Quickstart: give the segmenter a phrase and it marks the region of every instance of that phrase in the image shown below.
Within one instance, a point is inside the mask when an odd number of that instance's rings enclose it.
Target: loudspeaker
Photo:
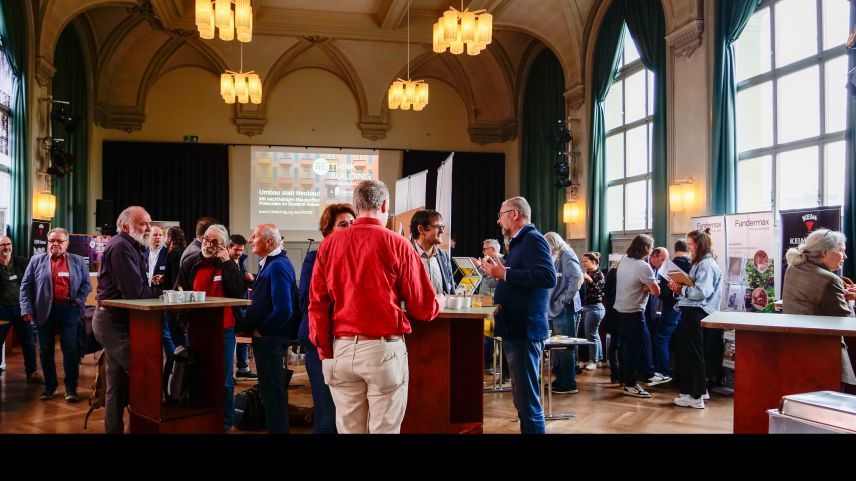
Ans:
[[[114,211],[114,201],[107,199],[96,199],[96,226],[102,230],[102,234],[106,234],[115,230],[116,215]]]

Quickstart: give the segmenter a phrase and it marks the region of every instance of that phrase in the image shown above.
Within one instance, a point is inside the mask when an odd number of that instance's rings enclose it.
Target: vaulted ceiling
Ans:
[[[322,68],[341,78],[353,93],[359,107],[358,124],[366,138],[382,138],[389,127],[385,102],[386,88],[394,78],[407,76],[407,0],[252,0],[255,15],[253,40],[240,51],[239,43],[199,39],[194,22],[194,0],[34,0],[36,73],[42,84],[51,77],[54,51],[58,37],[67,24],[74,25],[83,41],[91,73],[96,122],[105,127],[134,131],[144,123],[147,94],[160,77],[177,68],[198,67],[218,75],[227,69],[238,70],[242,57],[244,69],[259,72],[267,89],[290,73],[303,68]],[[581,97],[585,54],[585,40],[603,0],[472,0],[464,4],[472,10],[486,9],[494,15],[494,42],[479,56],[436,54],[431,51],[432,24],[450,6],[450,0],[411,0],[411,77],[438,79],[454,87],[467,109],[471,139],[481,143],[506,141],[516,136],[521,87],[530,62],[544,47],[551,49],[561,61],[567,90]],[[266,122],[266,104],[235,107],[236,129],[249,136],[261,132]],[[671,3],[689,3],[701,0],[675,0]]]

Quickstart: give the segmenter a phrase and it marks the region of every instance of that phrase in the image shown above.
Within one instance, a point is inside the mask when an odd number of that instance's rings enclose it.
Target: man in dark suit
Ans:
[[[454,294],[453,273],[449,255],[440,246],[446,227],[442,222],[442,215],[435,210],[427,209],[416,212],[411,220],[410,226],[411,240],[428,274],[435,292],[439,294]]]
[[[56,395],[58,383],[54,357],[55,338],[54,330],[59,329],[62,350],[66,391],[65,400],[72,403],[79,401],[77,390],[80,357],[78,349],[78,338],[79,322],[85,308],[86,299],[92,288],[85,258],[67,252],[69,242],[67,230],[55,227],[48,232],[48,253],[34,255],[21,280],[20,303],[22,318],[27,322],[35,322],[39,338],[41,364],[44,372],[44,391],[39,399],[50,400]]]
[[[288,345],[293,310],[299,308],[292,303],[292,289],[296,289],[296,275],[293,265],[280,246],[282,238],[276,226],[272,224],[262,224],[257,226],[249,242],[252,246],[252,251],[260,257],[258,273],[254,280],[251,299],[252,303],[239,330],[252,334],[255,359],[259,382],[259,390],[264,404],[267,428],[269,433],[288,433],[287,394],[284,381],[284,371],[283,364],[285,351]]]
[[[44,380],[37,369],[36,358],[34,328],[33,324],[24,321],[21,316],[20,303],[20,285],[29,261],[23,257],[12,255],[12,240],[4,235],[0,240],[0,345],[4,342],[10,328],[14,327],[22,348],[27,382],[34,383],[39,383]]]
[[[149,285],[151,285],[151,280],[154,275],[164,275],[166,272],[168,251],[163,245],[164,236],[161,227],[153,225],[151,229],[151,246],[145,250],[145,254],[148,264],[148,272],[147,276],[149,281]]]
[[[497,216],[504,235],[511,238],[505,265],[487,262],[482,265],[486,274],[498,279],[494,302],[502,306],[496,318],[495,333],[503,338],[503,347],[511,375],[513,400],[517,409],[522,433],[545,434],[545,420],[539,392],[540,375],[539,370],[540,360],[548,334],[548,313],[550,289],[557,285],[557,275],[547,241],[531,223],[531,209],[528,202],[523,197],[515,197],[504,201]]]

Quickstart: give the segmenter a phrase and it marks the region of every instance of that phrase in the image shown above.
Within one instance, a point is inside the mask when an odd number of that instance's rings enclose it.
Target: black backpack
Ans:
[[[246,390],[235,395],[235,412],[234,425],[237,429],[249,431],[258,430],[265,427],[266,423],[265,416],[265,412],[259,391],[259,385],[257,384]]]

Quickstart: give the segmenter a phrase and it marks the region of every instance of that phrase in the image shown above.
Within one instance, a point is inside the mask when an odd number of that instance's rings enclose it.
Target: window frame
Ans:
[[[604,137],[604,142],[613,135],[623,134],[623,170],[625,177],[606,181],[606,190],[603,195],[608,197],[608,192],[611,187],[622,186],[622,228],[617,230],[609,230],[610,234],[629,234],[650,233],[652,228],[651,204],[652,200],[652,154],[651,150],[652,136],[652,127],[654,118],[652,104],[654,100],[649,95],[654,73],[647,69],[641,59],[637,58],[629,63],[625,63],[626,48],[622,53],[622,66],[610,85],[610,89],[617,84],[640,72],[645,72],[645,116],[626,124],[627,98],[627,89],[622,87],[621,102],[621,125],[606,131]],[[642,126],[649,126],[645,129],[646,141],[646,151],[647,169],[646,173],[627,177],[627,133]],[[645,228],[639,229],[627,229],[627,185],[641,181],[646,181],[645,210]],[[635,42],[625,24],[624,34],[635,46]],[[606,171],[607,156],[604,156],[604,166]],[[606,213],[606,224],[610,215]]]
[[[816,52],[810,56],[784,66],[777,66],[776,24],[776,6],[784,0],[765,0],[756,9],[754,15],[769,7],[770,37],[770,70],[743,80],[737,83],[735,101],[741,91],[770,82],[772,89],[772,110],[771,114],[772,132],[772,146],[737,152],[738,171],[740,162],[766,156],[771,156],[771,174],[772,184],[769,207],[776,215],[780,211],[779,206],[780,199],[779,160],[782,154],[806,148],[815,147],[818,151],[817,207],[824,206],[828,195],[828,186],[825,181],[827,158],[826,153],[827,145],[846,140],[846,130],[830,133],[826,132],[827,117],[826,86],[826,65],[830,61],[847,55],[844,43],[828,49],[824,49],[824,19],[823,0],[815,0],[816,16]],[[779,83],[782,78],[812,67],[817,67],[818,72],[819,134],[808,138],[783,143],[779,143],[780,132],[779,125]],[[736,175],[735,182],[738,212],[740,203],[740,177]],[[735,121],[735,132],[740,132],[740,125]],[[751,212],[758,209],[750,208],[745,212]]]

